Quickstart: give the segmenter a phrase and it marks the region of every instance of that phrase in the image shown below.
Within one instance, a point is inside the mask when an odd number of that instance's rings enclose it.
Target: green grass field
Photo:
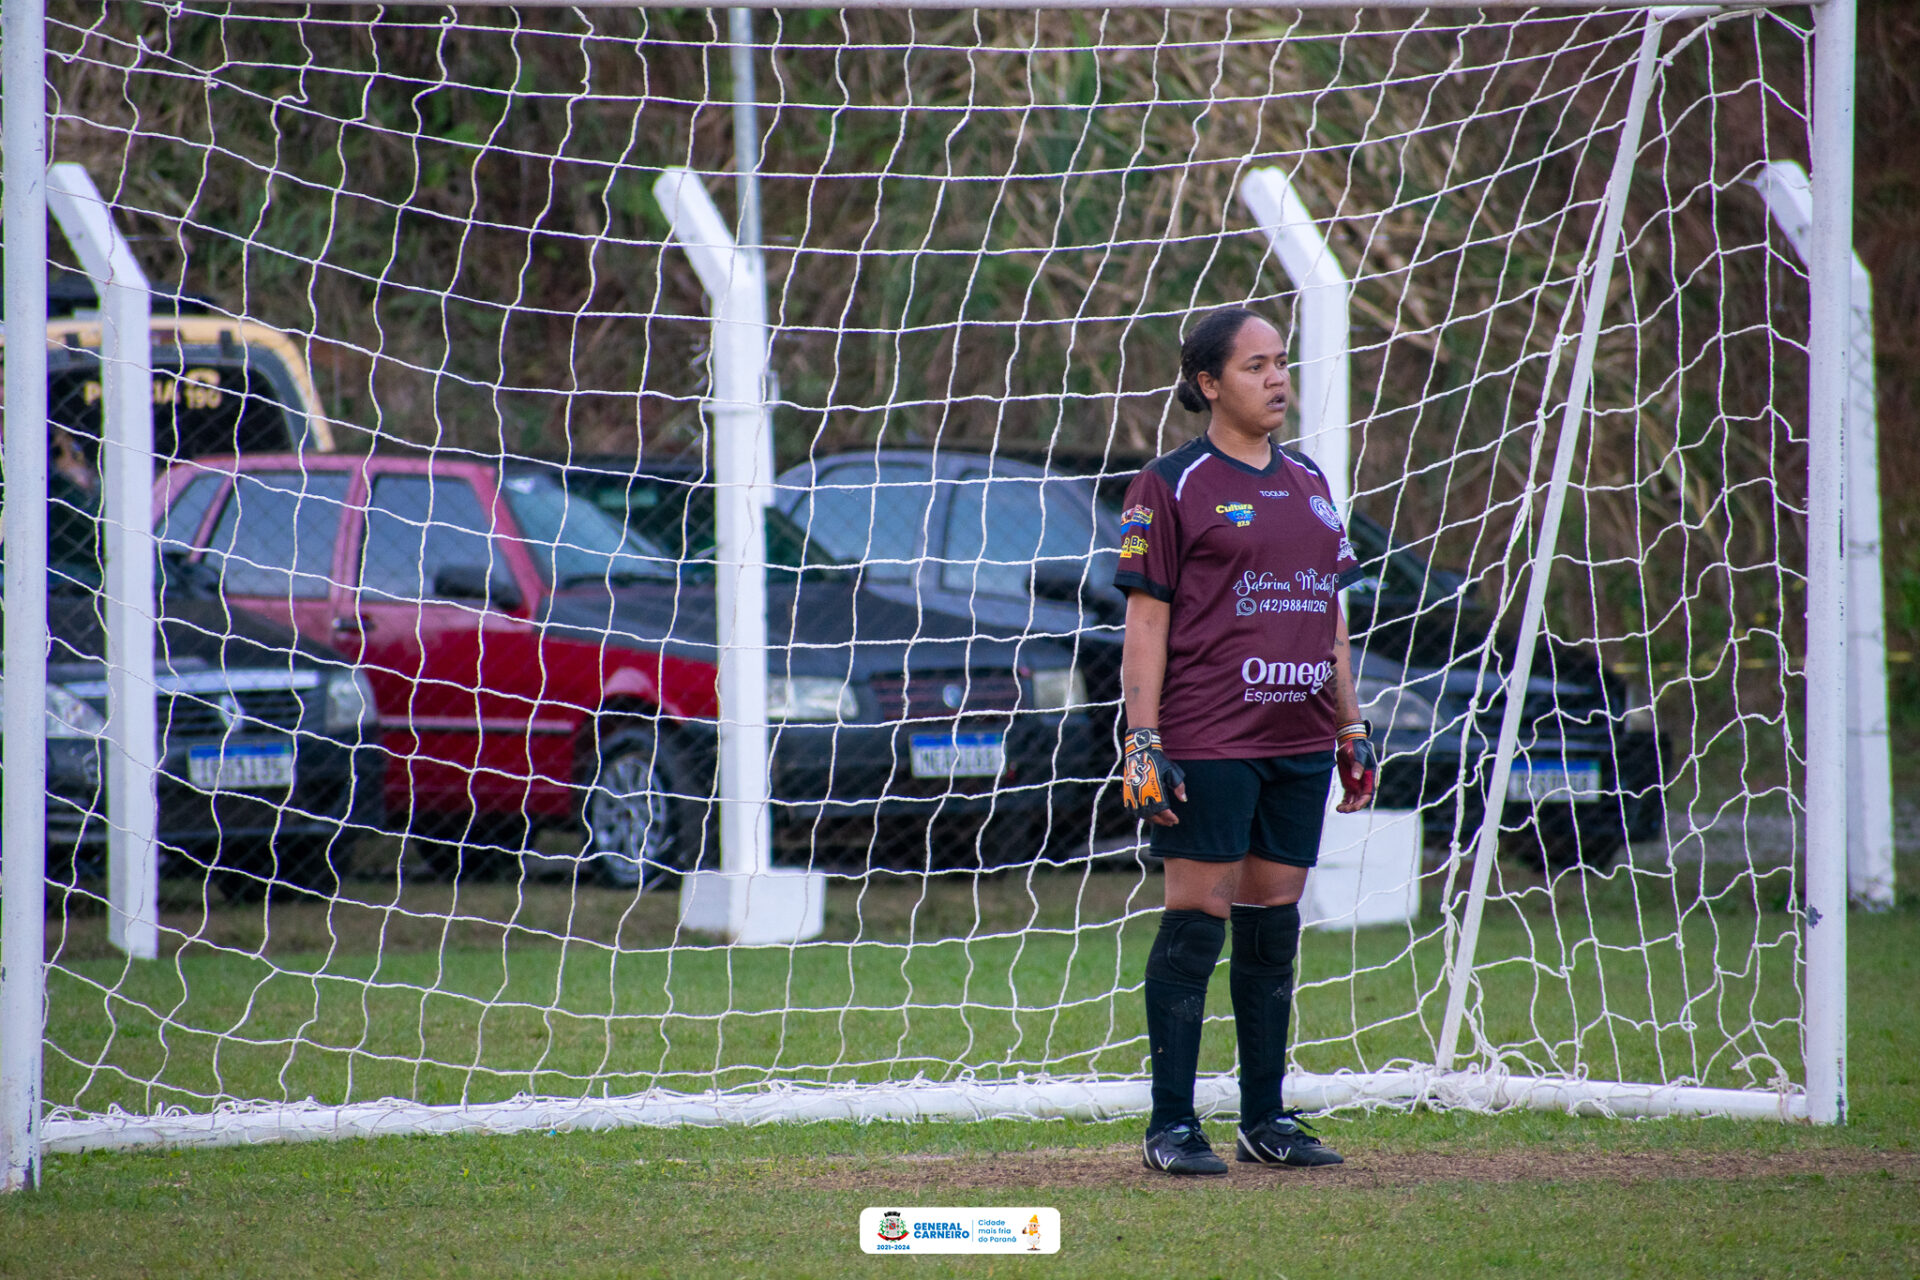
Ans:
[[[1195,1275],[1920,1275],[1920,911],[1908,908],[1851,921],[1851,1123],[1835,1129],[1723,1121],[1611,1121],[1542,1114],[1344,1113],[1324,1125],[1349,1164],[1313,1174],[1249,1169],[1200,1184],[1168,1182],[1138,1168],[1137,1122],[836,1125],[416,1139],[193,1152],[50,1157],[42,1190],[0,1201],[0,1275],[836,1275],[902,1266],[927,1274]],[[789,953],[645,952],[672,932],[671,898],[630,901],[553,886],[419,887],[384,903],[207,910],[178,900],[167,920],[185,936],[159,964],[128,966],[103,950],[97,918],[56,916],[47,1096],[88,1110],[205,1104],[204,1096],[451,1099],[581,1091],[591,1075],[613,1090],[754,1079],[747,1063],[810,1079],[876,1078],[889,1058],[924,1064],[1050,1062],[1055,1070],[1135,1070],[1138,996],[1112,996],[1117,962],[1136,982],[1158,883],[1123,874],[999,879],[929,892],[910,881],[832,897],[827,943]],[[1604,882],[1527,887],[1490,919],[1481,959],[1509,957],[1486,981],[1484,1025],[1542,1063],[1569,1060],[1576,1042],[1596,1077],[1679,1070],[1731,1084],[1731,1057],[1687,1064],[1698,1043],[1771,1053],[1798,1078],[1791,1002],[1769,967],[1790,964],[1781,907],[1760,884],[1720,898],[1637,947],[1659,887],[1618,875]],[[1307,1068],[1430,1053],[1430,1036],[1407,1002],[1438,1025],[1432,948],[1397,929],[1309,939],[1308,977],[1367,972],[1312,988],[1302,1002]],[[1047,1203],[1062,1210],[1064,1250],[1048,1258],[866,1258],[854,1238],[860,1208]],[[1638,1025],[1650,1010],[1670,1023],[1680,990],[1708,992],[1691,1037]],[[1231,1068],[1231,1037],[1211,1033],[1204,1070]]]

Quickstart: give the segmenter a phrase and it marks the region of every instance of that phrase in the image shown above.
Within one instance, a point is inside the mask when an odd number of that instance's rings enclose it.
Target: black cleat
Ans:
[[[1143,1145],[1143,1162],[1148,1169],[1179,1175],[1221,1175],[1227,1173],[1227,1165],[1216,1154],[1195,1120],[1187,1120],[1170,1126],[1146,1138]]]
[[[1343,1158],[1312,1134],[1297,1109],[1287,1109],[1275,1113],[1250,1128],[1239,1128],[1236,1141],[1236,1160],[1240,1162],[1299,1167],[1312,1167],[1344,1163]]]

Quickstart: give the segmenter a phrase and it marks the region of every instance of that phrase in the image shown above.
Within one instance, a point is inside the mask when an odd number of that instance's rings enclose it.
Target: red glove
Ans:
[[[1184,773],[1162,751],[1157,730],[1148,728],[1130,730],[1125,740],[1122,774],[1123,802],[1128,811],[1141,819],[1169,811],[1174,790],[1184,782]]]
[[[1372,801],[1378,774],[1378,755],[1370,737],[1371,727],[1369,722],[1363,720],[1340,727],[1337,732],[1336,766],[1343,793],[1343,801],[1339,808],[1344,813],[1367,807]]]

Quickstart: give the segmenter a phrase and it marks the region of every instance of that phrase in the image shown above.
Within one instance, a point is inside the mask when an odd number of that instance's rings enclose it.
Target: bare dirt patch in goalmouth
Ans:
[[[907,1156],[886,1160],[863,1160],[799,1179],[806,1185],[828,1189],[910,1193],[955,1190],[992,1190],[1033,1187],[1098,1188],[1163,1187],[1174,1184],[1198,1187],[1264,1189],[1283,1179],[1316,1186],[1374,1189],[1458,1182],[1477,1183],[1591,1181],[1625,1184],[1674,1179],[1747,1180],[1817,1174],[1831,1178],[1883,1173],[1920,1187],[1920,1153],[1832,1150],[1773,1153],[1686,1152],[1592,1153],[1543,1152],[1386,1154],[1348,1151],[1346,1164],[1309,1170],[1234,1164],[1230,1146],[1216,1146],[1231,1167],[1228,1176],[1172,1179],[1142,1168],[1138,1148],[1130,1145],[1107,1148],[1021,1152],[988,1157]]]

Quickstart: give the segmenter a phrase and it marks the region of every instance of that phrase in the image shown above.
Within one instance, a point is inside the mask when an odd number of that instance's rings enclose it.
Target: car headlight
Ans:
[[[1035,707],[1045,710],[1072,710],[1085,707],[1090,702],[1085,679],[1077,665],[1063,668],[1036,670],[1031,675]]]
[[[839,679],[823,677],[770,677],[767,684],[767,709],[770,722],[800,721],[827,722],[851,720],[858,715],[858,701],[850,685]]]
[[[60,685],[49,685],[46,689],[45,717],[46,735],[47,739],[79,739],[99,737],[106,733],[105,718],[89,704]]]
[[[1429,735],[1434,729],[1436,714],[1434,704],[1427,698],[1413,691],[1374,677],[1362,676],[1356,680],[1355,691],[1362,715],[1373,723],[1378,730],[1399,729]]]
[[[340,733],[372,727],[377,721],[378,717],[371,685],[363,673],[357,670],[343,670],[331,673],[326,683],[325,726],[329,732]]]

